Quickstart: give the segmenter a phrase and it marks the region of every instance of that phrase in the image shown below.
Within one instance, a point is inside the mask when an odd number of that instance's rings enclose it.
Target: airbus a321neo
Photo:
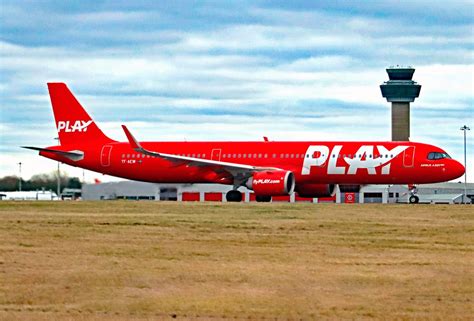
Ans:
[[[362,141],[358,142],[294,141],[236,141],[221,142],[217,141],[187,142],[138,142],[126,127],[122,125],[128,142],[119,142],[111,139],[105,135],[73,95],[64,83],[47,83],[57,128],[60,145],[45,148],[24,147],[39,151],[40,155],[66,164],[113,176],[134,180],[158,183],[215,183],[232,185],[233,189],[226,194],[226,201],[239,202],[243,198],[237,188],[244,186],[254,191],[257,201],[270,201],[272,196],[289,195],[295,191],[302,197],[325,197],[334,195],[336,185],[339,184],[341,191],[353,191],[365,184],[416,184],[442,182],[460,177],[464,172],[464,166],[452,158],[441,148],[426,144],[407,141],[393,142]],[[417,196],[411,196],[409,202],[418,202]]]

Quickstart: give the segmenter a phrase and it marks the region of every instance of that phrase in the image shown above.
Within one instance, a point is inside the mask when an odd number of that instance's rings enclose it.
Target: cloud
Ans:
[[[31,157],[31,153],[17,149],[18,145],[34,144],[48,145],[55,134],[46,83],[50,81],[67,82],[80,101],[112,137],[124,139],[119,124],[130,124],[142,139],[180,140],[184,137],[195,139],[258,139],[265,134],[277,139],[346,140],[389,139],[389,104],[381,97],[379,85],[388,78],[384,70],[390,64],[408,64],[416,66],[415,80],[422,84],[422,90],[412,109],[412,138],[442,146],[459,156],[458,128],[465,122],[473,128],[473,78],[472,33],[473,23],[466,2],[455,2],[448,7],[416,1],[401,6],[395,2],[371,3],[353,3],[350,8],[338,2],[247,2],[238,5],[209,2],[195,3],[191,6],[181,3],[103,3],[100,7],[81,4],[30,3],[29,7],[13,1],[6,1],[0,13],[1,28],[0,33],[0,136],[3,164],[12,161],[7,157]],[[0,175],[15,171],[13,163],[1,168]],[[20,127],[22,134],[13,135]],[[456,11],[460,19],[454,19]]]

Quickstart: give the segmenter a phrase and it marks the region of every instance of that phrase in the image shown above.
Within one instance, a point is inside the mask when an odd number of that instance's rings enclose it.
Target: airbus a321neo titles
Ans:
[[[417,184],[449,181],[462,176],[465,170],[463,165],[449,156],[443,149],[432,145],[408,141],[392,142],[363,141],[359,142],[294,141],[246,141],[160,142],[138,142],[125,125],[121,125],[128,141],[120,142],[111,139],[103,133],[64,83],[47,83],[59,138],[60,145],[43,148],[24,147],[39,151],[40,155],[66,164],[105,174],[133,180],[157,183],[214,183],[232,185],[233,189],[226,193],[226,200],[230,202],[240,202],[243,196],[238,190],[242,185],[254,191],[257,201],[268,202],[272,196],[288,195],[296,191],[300,197],[324,197],[333,196],[338,183],[341,191],[357,191],[363,184]],[[418,203],[418,196],[412,195],[409,202]]]

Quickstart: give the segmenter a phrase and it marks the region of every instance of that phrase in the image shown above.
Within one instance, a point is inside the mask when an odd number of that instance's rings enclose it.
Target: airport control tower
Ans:
[[[413,102],[419,95],[422,86],[412,80],[415,69],[411,67],[403,67],[397,66],[386,69],[389,76],[389,80],[380,85],[382,96],[386,98],[388,102],[392,102],[392,141],[408,141],[410,136],[410,102]]]

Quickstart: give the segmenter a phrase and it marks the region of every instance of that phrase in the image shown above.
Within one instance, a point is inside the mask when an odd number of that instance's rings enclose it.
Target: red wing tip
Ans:
[[[133,148],[139,148],[141,147],[139,143],[136,140],[131,133],[127,128],[125,125],[121,125],[128,140],[130,144]]]
[[[121,125],[121,126],[123,130],[127,136],[131,136],[131,133],[126,126],[127,125]]]

